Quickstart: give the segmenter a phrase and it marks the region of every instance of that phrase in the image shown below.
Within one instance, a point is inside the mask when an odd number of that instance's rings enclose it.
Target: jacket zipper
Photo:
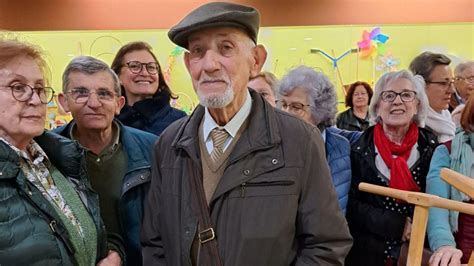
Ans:
[[[294,181],[287,180],[285,181],[279,181],[261,182],[245,182],[241,184],[241,197],[244,197],[245,195],[245,191],[246,187],[255,187],[274,186],[286,186],[291,185],[295,183]]]

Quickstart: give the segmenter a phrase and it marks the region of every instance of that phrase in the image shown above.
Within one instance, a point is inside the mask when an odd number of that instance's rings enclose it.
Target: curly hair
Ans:
[[[370,103],[370,101],[373,95],[373,91],[370,85],[367,83],[363,81],[356,81],[355,83],[351,84],[345,97],[345,103],[346,107],[353,107],[353,97],[355,90],[358,86],[363,86],[365,89],[368,95],[368,103]]]
[[[334,86],[326,75],[322,72],[318,72],[307,66],[298,66],[287,73],[282,79],[280,83],[279,92],[280,95],[287,95],[297,88],[303,89],[309,98],[311,105],[311,114],[314,121],[318,123],[318,126],[328,127],[334,125],[337,111],[337,98]]]

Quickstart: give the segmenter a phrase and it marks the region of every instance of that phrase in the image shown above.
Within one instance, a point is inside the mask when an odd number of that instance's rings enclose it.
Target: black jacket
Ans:
[[[366,130],[369,126],[369,122],[368,115],[366,117],[362,122],[354,115],[352,108],[350,108],[345,111],[341,113],[337,116],[336,123],[337,128],[353,131],[362,131]]]
[[[403,232],[407,215],[402,214],[396,211],[391,211],[386,209],[384,203],[385,197],[369,193],[359,191],[358,186],[360,182],[364,182],[382,186],[387,186],[375,166],[375,157],[376,157],[373,131],[374,127],[372,126],[365,131],[357,142],[352,145],[351,150],[352,182],[346,216],[349,224],[350,231],[354,239],[354,245],[350,252],[346,261],[346,265],[350,266],[367,265],[367,266],[374,265],[374,266],[383,265],[385,257],[384,253],[386,246],[386,241],[390,239],[401,239]],[[425,192],[426,182],[426,176],[428,172],[432,155],[438,143],[435,136],[426,129],[419,128],[418,145],[418,150],[420,154],[420,159],[411,167],[411,173],[420,176],[420,187],[422,192]]]
[[[209,204],[211,219],[215,229],[220,254],[225,266],[244,265],[342,265],[352,242],[348,231],[347,224],[340,210],[325,156],[323,140],[316,128],[288,114],[272,108],[258,93],[251,91],[253,102],[247,126],[229,157],[229,162]],[[197,214],[191,206],[190,175],[202,175],[198,134],[198,129],[204,114],[204,108],[199,105],[190,117],[178,121],[166,129],[155,146],[155,157],[150,191],[145,207],[145,215],[141,235],[143,249],[144,265],[191,265],[191,244],[197,232]]]
[[[127,126],[135,128],[152,133],[159,136],[165,128],[175,121],[187,115],[186,113],[170,106],[169,97],[163,97],[158,97],[146,99],[137,102],[132,106],[126,105],[122,108],[120,113],[117,117],[117,119]]]

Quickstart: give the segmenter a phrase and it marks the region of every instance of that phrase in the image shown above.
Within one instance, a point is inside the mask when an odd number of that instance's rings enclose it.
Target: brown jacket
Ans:
[[[319,134],[315,134],[316,128],[290,115],[273,108],[258,94],[251,91],[253,103],[247,127],[229,157],[229,162],[210,202],[211,218],[215,229],[220,254],[224,265],[342,265],[352,243],[346,221],[340,210],[325,157],[323,141]],[[162,134],[154,149],[155,160],[153,164],[151,188],[146,202],[141,238],[143,247],[144,265],[191,265],[190,255],[191,245],[197,230],[197,213],[192,209],[189,178],[193,174],[202,175],[198,137],[198,128],[204,113],[204,107],[198,106],[192,115],[173,124]]]

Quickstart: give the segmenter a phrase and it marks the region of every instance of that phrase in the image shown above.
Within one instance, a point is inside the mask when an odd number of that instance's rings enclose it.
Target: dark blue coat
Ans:
[[[326,156],[331,172],[333,183],[337,193],[340,206],[345,215],[351,181],[351,165],[350,154],[351,150],[349,141],[344,137],[341,136],[331,127],[325,129],[326,135],[326,139],[325,143],[326,149]]]
[[[120,217],[121,234],[125,245],[127,265],[142,265],[140,240],[139,239],[140,227],[143,215],[143,203],[149,188],[151,171],[151,153],[154,143],[157,139],[155,135],[123,125],[117,121],[120,126],[120,140],[127,155],[127,160],[128,164],[125,176],[123,178],[121,197],[118,208],[118,212]],[[54,131],[66,137],[70,138],[70,127],[71,123],[56,129]]]

